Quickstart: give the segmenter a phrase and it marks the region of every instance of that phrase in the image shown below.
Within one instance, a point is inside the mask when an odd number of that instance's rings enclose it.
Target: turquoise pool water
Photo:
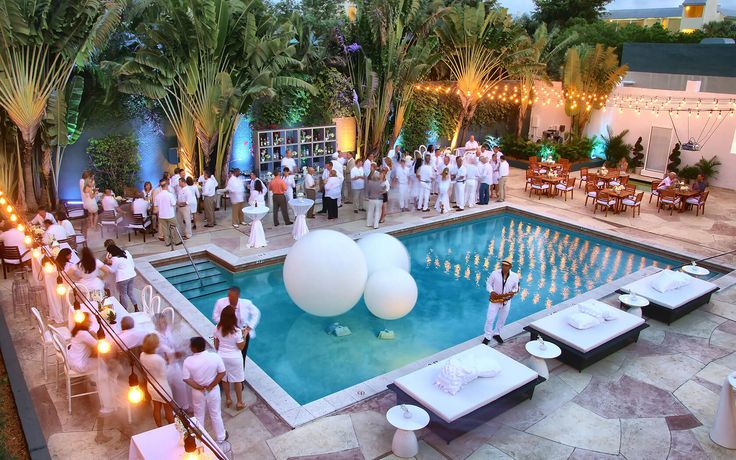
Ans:
[[[262,319],[249,349],[249,356],[299,403],[304,404],[395,369],[482,334],[487,308],[486,278],[504,257],[512,256],[522,280],[520,294],[514,299],[507,324],[649,265],[667,267],[679,265],[677,261],[646,254],[640,251],[536,220],[512,214],[501,214],[401,237],[411,256],[411,271],[419,288],[418,304],[407,317],[392,322],[373,317],[362,302],[346,314],[333,318],[318,318],[305,313],[292,303],[285,290],[282,278],[282,264],[233,274],[207,261],[197,264],[206,281],[201,288],[189,266],[171,266],[158,269],[205,315],[210,318],[215,300],[226,295],[227,286],[234,284],[240,286],[244,297],[251,299],[262,310]],[[353,334],[343,337],[330,336],[324,331],[335,322],[348,326]],[[375,336],[383,329],[394,330],[396,339],[380,340]],[[339,283],[339,280],[324,280],[325,283]]]

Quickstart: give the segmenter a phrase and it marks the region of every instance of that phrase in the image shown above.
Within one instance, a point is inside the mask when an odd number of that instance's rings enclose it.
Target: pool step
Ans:
[[[228,279],[223,275],[218,273],[207,276],[202,276],[201,281],[194,275],[193,279],[182,281],[183,282],[172,283],[176,289],[183,293],[185,293],[192,289],[205,288],[221,283],[227,283]]]
[[[196,273],[193,269],[188,272],[165,277],[170,283],[175,285],[179,283],[190,281],[199,279],[198,278]],[[222,273],[217,267],[203,268],[198,267],[200,277],[203,279],[214,276],[218,275],[222,275]]]
[[[194,270],[191,263],[187,261],[183,262],[164,267],[159,268],[158,271],[167,279],[180,274],[185,274],[190,272],[194,272]],[[207,260],[203,260],[201,261],[195,261],[195,265],[200,271],[211,268],[217,268],[211,261]]]
[[[197,298],[211,295],[220,292],[226,292],[231,285],[231,282],[227,280],[223,280],[215,283],[207,283],[203,286],[196,285],[186,289],[177,288],[187,299],[192,300]]]

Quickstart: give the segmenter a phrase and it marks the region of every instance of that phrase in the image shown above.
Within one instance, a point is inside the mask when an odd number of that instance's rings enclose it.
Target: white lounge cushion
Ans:
[[[655,304],[671,309],[675,309],[695,299],[715,290],[718,286],[707,281],[693,277],[688,285],[664,293],[656,290],[651,285],[651,281],[660,274],[658,273],[621,287],[621,291],[628,292],[633,291]]]
[[[587,196],[592,198],[596,198],[597,194],[597,192],[592,191],[594,192],[589,192],[588,191]]]
[[[457,359],[464,370],[474,372],[479,378],[491,378],[495,377],[503,370],[497,360],[491,357],[482,356],[478,356],[471,354],[458,356]]]
[[[612,206],[615,205],[616,201],[617,200],[613,199],[608,201],[602,200],[597,200],[596,203],[602,205],[608,206]]]
[[[561,183],[556,185],[556,188],[560,190],[573,190],[574,188]]]
[[[699,198],[695,197],[691,198],[687,198],[686,201],[687,203],[695,205],[698,205],[700,202]]]
[[[683,287],[689,284],[693,278],[685,273],[668,270],[664,270],[651,278],[651,287],[659,292],[664,293]]]
[[[573,312],[568,315],[568,324],[575,328],[579,330],[585,330],[596,326],[600,324],[603,320],[602,318],[598,318],[594,316],[585,313],[579,312]]]
[[[618,317],[619,312],[614,309],[604,308],[600,307],[601,303],[590,300],[581,303],[577,305],[578,309],[581,313],[585,313],[598,319],[607,321],[614,320]]]
[[[567,318],[570,313],[577,310],[578,306],[572,306],[566,309],[533,322],[530,326],[551,337],[577,350],[586,353],[627,332],[639,326],[644,323],[644,319],[622,311],[596,300],[590,300],[585,303],[593,303],[606,310],[612,310],[619,318],[615,321],[608,321],[593,328],[582,330],[575,329],[567,323]]]
[[[434,382],[438,371],[447,360],[443,360],[399,378],[394,381],[395,385],[425,407],[447,422],[452,422],[486,405],[536,379],[539,375],[529,368],[492,348],[484,345],[477,345],[455,356],[471,356],[475,359],[494,359],[503,370],[494,378],[479,378],[469,383],[455,395],[451,395],[435,387]]]
[[[547,184],[538,185],[534,184],[536,185],[532,185],[532,188],[537,189],[548,189],[549,187],[549,185]]]

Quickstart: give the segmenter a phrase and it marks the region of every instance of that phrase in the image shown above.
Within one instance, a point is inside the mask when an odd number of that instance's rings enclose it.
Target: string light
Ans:
[[[37,259],[39,259],[41,256],[41,252],[39,248],[33,248],[32,252],[32,256]]]
[[[185,460],[198,460],[199,456],[197,450],[196,439],[191,433],[187,433],[186,438],[185,436],[184,440]]]
[[[18,219],[17,215],[15,214],[11,214],[10,218],[11,222],[16,222]]]
[[[59,275],[56,280],[57,285],[56,287],[56,291],[59,296],[64,296],[66,293],[66,287],[63,283],[63,278]]]
[[[6,208],[7,213],[12,213],[13,211],[13,206],[9,204],[8,204]]]
[[[22,224],[18,224],[17,229],[17,231],[21,232],[22,234],[25,230],[25,226],[21,223]]]
[[[24,244],[27,246],[31,244],[32,243],[32,239],[30,235],[26,235],[24,238]]]
[[[133,368],[133,364],[131,362],[131,373],[129,377],[128,401],[133,404],[139,404],[143,399],[143,392],[140,387],[138,377]]]
[[[43,267],[45,273],[52,273],[54,269],[53,263],[47,260],[44,264]]]
[[[110,344],[107,340],[104,331],[102,327],[99,327],[97,334],[98,341],[97,346],[98,353],[105,354],[109,352],[111,348]]]
[[[73,318],[74,318],[75,323],[80,324],[84,321],[86,315],[82,312],[80,304],[76,299],[73,304],[74,312]]]
[[[0,197],[0,205],[5,205],[6,203],[6,199],[4,197]]]

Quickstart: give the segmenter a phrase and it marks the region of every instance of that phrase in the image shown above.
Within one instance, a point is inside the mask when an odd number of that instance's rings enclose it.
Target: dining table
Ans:
[[[626,198],[632,194],[632,190],[624,188],[620,190],[616,190],[612,188],[605,188],[600,191],[607,193],[616,200],[616,204],[613,210],[614,214],[620,213],[622,208],[621,204],[623,199]]]
[[[695,197],[701,194],[701,192],[697,190],[693,190],[693,189],[689,187],[686,189],[681,188],[673,188],[675,194],[680,200],[680,204],[678,212],[682,213],[686,211],[687,207],[686,199]]]
[[[128,460],[180,460],[186,457],[182,435],[177,431],[176,424],[172,423],[131,436],[130,442]],[[228,456],[223,452],[222,448],[226,443],[217,444],[194,416],[190,418],[198,427],[207,439],[209,445],[218,451],[213,452],[197,439],[198,454],[196,458],[204,459],[214,459]]]
[[[550,186],[549,196],[557,195],[558,191],[556,185],[560,184],[565,180],[565,176],[550,176],[546,174],[540,174],[532,176],[542,181],[549,184]]]

